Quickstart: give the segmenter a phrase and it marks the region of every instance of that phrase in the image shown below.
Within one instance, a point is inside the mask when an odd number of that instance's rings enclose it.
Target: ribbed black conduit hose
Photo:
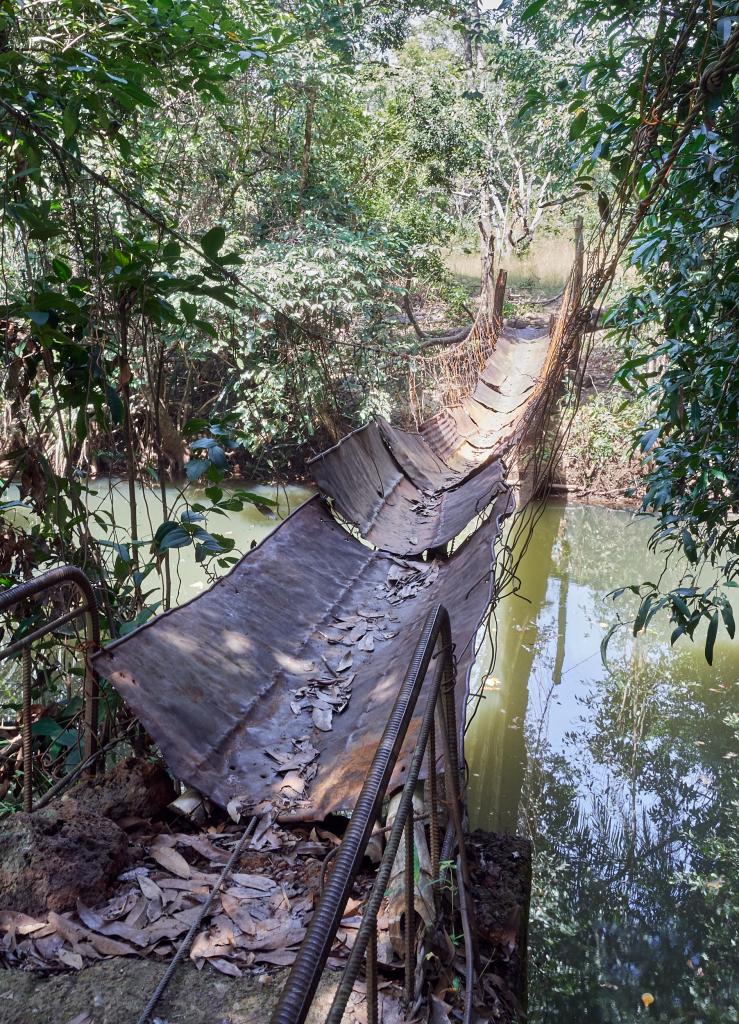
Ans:
[[[433,727],[437,694],[432,692],[429,697],[414,752],[395,817],[376,879],[363,913],[362,919],[345,969],[325,1024],[338,1024],[342,1019],[356,980],[360,972],[371,932],[377,929],[377,917],[408,820],[412,816],[414,791],[422,766],[429,735]]]
[[[451,643],[449,616],[445,608],[439,604],[428,615],[408,669],[350,820],[322,898],[314,915],[271,1019],[271,1024],[303,1024],[307,1014],[330,952],[353,881],[361,864],[374,823],[381,809],[383,797],[410,721],[431,659],[436,641],[441,633],[444,646]]]

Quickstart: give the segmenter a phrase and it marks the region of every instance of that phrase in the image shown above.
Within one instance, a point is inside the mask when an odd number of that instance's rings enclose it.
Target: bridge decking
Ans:
[[[237,799],[247,812],[268,798],[285,820],[310,820],[353,806],[429,608],[442,602],[450,612],[457,664],[460,729],[477,633],[491,602],[495,543],[502,519],[513,510],[512,495],[501,459],[524,433],[545,372],[550,341],[547,331],[504,329],[471,397],[463,405],[444,409],[413,434],[378,420],[348,436],[312,463],[313,478],[340,516],[374,546],[365,545],[337,522],[325,497],[316,496],[298,509],[206,593],[150,622],[96,655],[96,669],[113,683],[159,745],[174,774],[223,806]],[[482,513],[483,524],[447,559],[436,552]],[[393,782],[400,783],[408,758],[400,757]],[[407,747],[411,749],[418,723],[414,722]]]

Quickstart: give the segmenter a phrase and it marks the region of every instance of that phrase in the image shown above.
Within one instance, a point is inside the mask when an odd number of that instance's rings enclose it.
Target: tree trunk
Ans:
[[[310,167],[313,125],[315,111],[316,97],[316,90],[315,86],[306,86],[307,103],[305,120],[303,150],[302,152],[301,167],[299,190],[302,198],[308,183]]]

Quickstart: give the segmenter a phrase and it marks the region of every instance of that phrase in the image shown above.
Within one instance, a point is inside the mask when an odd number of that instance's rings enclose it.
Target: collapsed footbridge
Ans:
[[[406,671],[409,653],[431,608],[441,604],[449,611],[457,672],[457,721],[463,724],[469,674],[475,658],[475,638],[492,602],[494,545],[514,501],[503,457],[525,434],[543,388],[552,344],[549,329],[505,327],[493,337],[474,392],[458,406],[442,408],[414,434],[377,418],[313,460],[310,469],[320,492],[299,508],[209,590],[106,647],[95,659],[98,672],[112,683],[156,741],[174,774],[224,807],[236,800],[245,813],[269,799],[284,821],[313,820],[353,807]],[[390,788],[401,783],[408,755],[400,752]],[[480,524],[449,556],[445,549],[475,522]],[[420,721],[415,717],[404,749],[410,749]]]
[[[468,898],[463,781],[465,719],[478,640],[506,571],[496,571],[496,550],[503,521],[514,512],[523,483],[540,482],[542,449],[556,453],[558,432],[549,425],[559,388],[587,325],[581,307],[582,249],[580,245],[558,314],[532,325],[480,314],[466,339],[411,368],[411,400],[417,430],[400,429],[379,416],[308,463],[318,491],[207,591],[100,649],[96,594],[81,570],[64,566],[18,586],[0,598],[0,611],[68,583],[78,588],[82,603],[11,643],[1,655],[23,655],[25,802],[31,810],[31,643],[82,614],[87,618],[84,701],[85,753],[92,760],[109,748],[97,739],[98,677],[108,679],[157,744],[173,775],[248,823],[138,1022],[145,1024],[230,872],[264,820],[287,825],[320,821],[335,812],[349,817],[341,842],[322,866],[322,893],[271,1021],[275,1024],[301,1024],[307,1017],[373,829],[380,826],[385,848],[326,1021],[338,1024],[364,968],[368,1023],[378,1017],[378,913],[395,880],[402,879],[402,898],[395,905],[395,946],[402,942],[406,1011],[411,1014],[426,959],[414,933],[419,919],[428,927],[440,914],[442,881],[453,863],[465,952],[465,1022],[472,1020],[472,995],[479,966]],[[74,772],[45,795],[39,805],[59,794]],[[425,376],[429,398],[416,386]]]

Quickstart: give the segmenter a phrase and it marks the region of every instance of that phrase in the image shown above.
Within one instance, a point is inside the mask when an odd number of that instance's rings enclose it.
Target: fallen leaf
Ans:
[[[252,917],[249,910],[231,891],[222,893],[222,902],[223,910],[244,934],[257,935],[257,924]]]
[[[71,921],[67,916],[63,916],[52,911],[48,913],[49,923],[53,925],[56,931],[68,942],[73,945],[87,938],[88,934],[87,930]]]
[[[231,875],[232,880],[244,888],[261,890],[263,892],[270,892],[277,887],[277,883],[271,878],[261,875],[242,873],[238,872]]]
[[[305,935],[306,930],[299,921],[288,914],[260,922],[255,922],[256,932],[254,936],[240,936],[237,943],[244,948],[251,950],[268,950],[281,949],[301,942]]]
[[[235,977],[242,977],[242,972],[237,965],[223,958],[216,957],[209,959],[209,964],[217,970],[224,974]]]
[[[38,938],[34,936],[34,943],[39,954],[46,960],[55,960],[59,951],[63,946],[64,940],[58,934],[54,934],[47,937]]]
[[[201,894],[206,893],[211,885],[216,881],[218,876],[214,875],[200,875],[187,879],[171,877],[164,877],[158,880],[163,891],[162,895],[165,900],[170,899],[169,890],[186,891],[195,894]]]
[[[214,956],[222,956],[234,947],[235,939],[233,925],[230,919],[222,914],[205,930],[197,935],[190,952],[190,958],[194,960],[200,958],[208,959]]]
[[[348,643],[354,644],[361,640],[367,632],[367,626],[366,622],[359,622],[351,631],[348,636]]]
[[[117,936],[142,947],[149,944],[143,929],[131,927],[122,922],[105,922],[100,914],[87,908],[78,899],[77,904],[77,913],[84,925],[91,930],[106,936]]]
[[[353,662],[353,656],[351,651],[346,651],[339,660],[337,667],[337,672],[344,672],[352,666]]]
[[[39,920],[17,911],[6,910],[0,912],[0,931],[6,932],[12,931],[20,935],[24,935],[31,934],[47,927],[48,922]]]
[[[327,732],[332,730],[332,720],[333,714],[331,709],[325,706],[318,705],[313,708],[312,715],[312,720],[315,727],[320,731]]]
[[[190,866],[183,856],[174,849],[167,846],[157,845],[151,847],[149,851],[151,857],[167,870],[181,878],[186,879],[190,879],[192,872]]]
[[[178,845],[186,845],[193,849],[203,858],[220,866],[226,862],[227,858],[226,854],[220,849],[213,845],[209,840],[202,836],[196,836],[184,834],[175,835]]]
[[[304,794],[306,786],[306,780],[299,775],[299,773],[293,771],[288,773],[284,778],[280,785],[280,791],[291,791],[287,795],[294,795],[300,798]]]
[[[84,965],[83,957],[78,953],[62,948],[57,952],[57,959],[66,966],[70,967],[76,970],[81,970]]]
[[[131,947],[114,939],[88,931],[88,938],[90,942],[99,952],[105,956],[121,956],[134,955],[136,951]]]
[[[162,918],[151,925],[143,931],[145,937],[148,945],[153,946],[163,939],[174,939],[185,933],[190,926],[188,922],[173,916],[172,918]]]
[[[276,966],[290,966],[296,960],[298,949],[285,949],[283,950],[272,950],[258,951],[254,953],[254,962],[265,963]]]
[[[163,894],[161,888],[148,876],[140,875],[137,880],[140,888],[143,894],[146,899],[156,899],[163,900]]]

